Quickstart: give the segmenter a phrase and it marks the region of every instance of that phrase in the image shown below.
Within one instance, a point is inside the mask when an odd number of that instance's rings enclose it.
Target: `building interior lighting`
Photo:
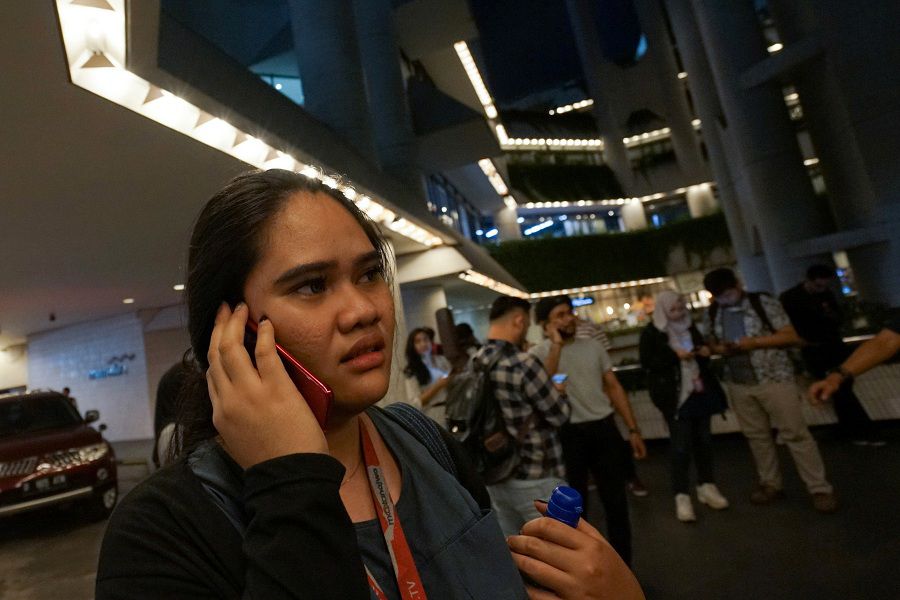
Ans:
[[[124,298],[122,301],[123,304],[133,304],[135,301],[135,299],[133,298]]]
[[[782,50],[784,46],[780,43],[775,43],[769,46],[768,46],[767,50],[770,54],[778,52]]]
[[[509,194],[509,190],[495,166],[491,160],[487,158],[478,161],[479,166],[494,188],[498,195],[505,197]]]
[[[495,280],[485,275],[472,270],[468,270],[459,274],[459,278],[465,281],[488,288],[500,294],[526,299],[530,298],[528,294],[516,288]]]
[[[683,71],[678,73],[677,77],[681,80],[687,79],[688,75],[687,72],[686,72]]]
[[[594,103],[593,99],[587,99],[562,106],[549,110],[549,114],[552,115],[564,114],[573,111],[592,106]]]
[[[819,159],[814,157],[804,160],[804,165],[807,166],[813,166],[818,164],[819,163]]]
[[[542,230],[546,229],[554,224],[554,220],[551,218],[538,224],[528,228],[523,231],[525,236],[529,236]]]
[[[607,283],[564,290],[554,290],[530,293],[527,297],[531,300],[537,300],[541,298],[557,296],[564,294],[582,294],[608,290],[611,289],[621,289],[662,283],[671,282],[671,278],[661,277],[652,278],[611,283]]]
[[[518,210],[518,204],[515,198],[510,195],[508,195],[503,198],[505,206],[509,209],[514,210]]]
[[[177,284],[173,286],[173,290],[178,291],[182,291],[185,289],[185,285],[183,284]]]
[[[688,189],[683,187],[665,193],[661,192],[634,198],[623,198],[592,200],[583,199],[575,201],[531,202],[526,203],[522,206],[526,209],[565,208],[572,206],[582,207],[589,206],[622,206],[632,201],[637,201],[644,203],[655,201],[668,197],[673,197],[686,193]],[[716,184],[712,181],[700,183],[690,187],[711,187]]]
[[[190,102],[154,85],[125,68],[127,48],[125,0],[56,0],[55,4],[72,83],[102,97],[258,168],[284,168],[290,170],[300,169],[301,174],[337,188],[339,179],[325,174],[325,170],[316,165],[300,164],[290,155],[204,111]],[[444,243],[440,237],[405,219],[402,226],[392,227],[397,215],[366,195],[369,216],[400,234],[428,247]],[[351,185],[347,182],[342,192],[346,195]]]
[[[489,230],[484,234],[486,238],[492,238],[498,235],[499,232],[497,228],[493,228]]]
[[[460,41],[454,44],[454,48],[461,63],[479,100],[482,105],[486,115],[490,119],[495,119],[499,116],[490,94],[485,84],[466,42]]]

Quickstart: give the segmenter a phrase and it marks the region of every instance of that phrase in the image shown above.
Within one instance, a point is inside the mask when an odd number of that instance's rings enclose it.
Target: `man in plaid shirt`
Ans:
[[[506,535],[518,534],[525,522],[540,516],[534,505],[534,498],[547,498],[555,487],[563,482],[564,468],[558,430],[568,420],[569,408],[567,400],[553,384],[540,360],[522,350],[530,320],[530,304],[525,300],[502,295],[495,300],[491,308],[488,341],[472,359],[486,365],[499,352],[502,356],[490,372],[492,388],[506,423],[507,430],[513,438],[519,440],[520,463],[512,477],[487,487],[502,529]]]

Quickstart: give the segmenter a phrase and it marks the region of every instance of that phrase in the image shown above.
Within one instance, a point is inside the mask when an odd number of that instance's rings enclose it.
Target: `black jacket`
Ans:
[[[680,360],[670,346],[667,333],[660,331],[651,323],[642,331],[639,344],[640,362],[647,376],[647,387],[652,401],[667,420],[672,420],[676,413],[681,385],[681,371]],[[710,406],[712,412],[723,412],[727,406],[724,391],[709,365],[710,359],[698,356],[696,358],[704,386],[712,401]],[[694,345],[697,349],[704,344],[703,338],[695,326],[691,324],[690,331]]]

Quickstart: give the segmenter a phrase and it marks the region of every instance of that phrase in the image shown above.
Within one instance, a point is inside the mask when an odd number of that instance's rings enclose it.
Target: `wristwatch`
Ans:
[[[838,367],[831,370],[827,374],[837,374],[841,376],[842,383],[847,382],[851,382],[855,379],[854,375],[842,367]]]

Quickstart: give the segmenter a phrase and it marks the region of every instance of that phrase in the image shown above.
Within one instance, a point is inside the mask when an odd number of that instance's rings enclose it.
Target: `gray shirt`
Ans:
[[[603,389],[602,380],[603,374],[612,369],[613,364],[606,350],[598,340],[587,338],[577,338],[562,347],[559,365],[557,373],[567,373],[566,392],[571,408],[570,423],[580,423],[604,419],[613,413],[613,408]],[[533,347],[530,352],[546,363],[552,342],[548,339]]]

